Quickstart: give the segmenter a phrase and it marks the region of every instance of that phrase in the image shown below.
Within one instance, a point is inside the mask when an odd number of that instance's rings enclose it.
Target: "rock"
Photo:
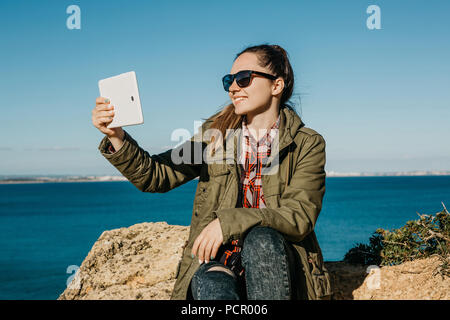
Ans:
[[[189,233],[189,227],[168,225],[165,221],[156,223],[140,223],[127,228],[121,228],[103,232],[81,265],[75,276],[70,284],[58,299],[62,300],[83,299],[155,299],[164,300],[169,299],[175,282],[176,269]]]
[[[92,299],[139,299],[166,300],[170,298],[175,281],[176,269],[189,235],[189,227],[172,225],[162,222],[155,223],[142,223],[127,227],[103,232],[94,245],[70,284],[58,299],[63,300]],[[441,261],[436,257],[412,261],[396,266],[373,267],[367,274],[368,266],[355,266],[342,262],[324,262],[330,274],[334,293],[332,298],[337,300],[362,299],[450,299],[450,277],[442,277],[437,271]]]
[[[354,299],[393,300],[401,299],[404,300],[450,300],[450,277],[441,275],[438,271],[442,262],[437,255],[424,259],[420,259],[408,262],[395,266],[383,267],[366,278],[363,284],[353,291]]]

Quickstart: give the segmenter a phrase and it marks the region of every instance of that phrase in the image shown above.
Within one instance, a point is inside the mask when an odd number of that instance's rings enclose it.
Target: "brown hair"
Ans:
[[[250,46],[238,53],[233,61],[234,61],[241,55],[246,52],[255,53],[258,58],[258,64],[263,67],[267,67],[275,76],[283,78],[285,86],[280,101],[280,108],[287,107],[293,111],[296,112],[295,110],[288,102],[292,95],[294,87],[294,76],[287,52],[282,47],[275,45],[261,44],[263,45]],[[208,119],[213,121],[210,127],[212,129],[218,129],[221,133],[224,140],[225,140],[226,129],[237,129],[241,127],[243,116],[235,114],[235,108],[233,102],[224,107]],[[214,154],[216,147],[214,147],[211,152]],[[212,136],[211,143],[215,140]]]

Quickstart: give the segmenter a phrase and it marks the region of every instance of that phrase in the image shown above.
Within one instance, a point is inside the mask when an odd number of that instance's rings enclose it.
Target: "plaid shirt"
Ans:
[[[247,126],[247,120],[244,115],[242,123],[242,131],[243,137],[242,141],[241,156],[239,160],[239,164],[242,168],[242,173],[240,181],[240,189],[237,207],[254,208],[265,208],[266,206],[262,189],[261,171],[264,158],[270,156],[271,152],[271,145],[279,127],[280,121],[280,116],[277,120],[259,141],[254,138]],[[237,275],[242,276],[245,272],[240,262],[240,253],[242,246],[241,240],[234,240],[227,247],[220,260],[221,263],[230,267]]]
[[[254,138],[247,126],[246,117],[244,116],[242,123],[243,136],[242,143],[242,150],[240,162],[243,174],[242,173],[240,184],[240,199],[238,203],[238,206],[249,208],[264,208],[266,207],[262,189],[261,168],[262,170],[262,160],[271,155],[271,145],[279,127],[280,117],[277,120],[259,141]]]

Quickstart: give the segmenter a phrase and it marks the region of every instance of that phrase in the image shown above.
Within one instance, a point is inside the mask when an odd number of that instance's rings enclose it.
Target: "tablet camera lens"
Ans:
[[[134,97],[132,96],[131,95],[131,100],[134,101]]]

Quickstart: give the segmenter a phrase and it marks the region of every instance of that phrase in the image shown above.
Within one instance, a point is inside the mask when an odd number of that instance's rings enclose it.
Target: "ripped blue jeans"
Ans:
[[[272,228],[268,227],[256,226],[251,229],[244,239],[241,255],[242,262],[245,272],[243,277],[239,277],[228,267],[215,260],[202,264],[191,279],[191,291],[193,299],[198,300],[288,300],[293,299],[292,281],[295,270],[292,247],[279,232]]]

